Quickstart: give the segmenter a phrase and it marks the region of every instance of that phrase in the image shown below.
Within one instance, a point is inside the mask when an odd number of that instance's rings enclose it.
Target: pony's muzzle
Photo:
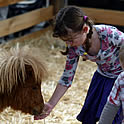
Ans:
[[[31,113],[33,114],[31,115],[38,115],[42,113],[43,111],[44,103],[43,101],[40,105],[34,108],[33,109]]]

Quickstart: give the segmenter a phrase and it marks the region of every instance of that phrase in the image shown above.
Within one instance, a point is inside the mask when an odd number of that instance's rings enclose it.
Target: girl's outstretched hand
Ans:
[[[43,111],[40,115],[36,115],[34,116],[34,120],[36,120],[43,119],[49,115],[52,110],[53,107],[51,107],[53,106],[48,103],[45,103],[44,106]]]

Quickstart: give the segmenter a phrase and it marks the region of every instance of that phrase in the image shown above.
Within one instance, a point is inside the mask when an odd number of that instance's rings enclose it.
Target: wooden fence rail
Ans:
[[[94,20],[95,23],[104,23],[108,24],[117,25],[124,26],[124,11],[107,10],[103,9],[89,8],[84,7],[82,8],[85,13]]]
[[[40,23],[41,22],[47,21],[51,19],[58,11],[60,8],[64,7],[64,0],[50,0],[51,2],[50,6],[46,8],[42,8],[34,10],[30,12],[25,13],[2,21],[0,21],[0,37],[8,35],[22,30],[33,26]],[[120,11],[110,10],[101,9],[91,8],[81,7],[86,14],[93,19],[95,23],[104,23],[108,24],[124,26],[124,11]],[[2,7],[10,5],[24,0],[0,0],[0,7]],[[24,39],[33,38],[34,35],[35,37],[41,35],[41,32],[43,31],[38,31],[26,36],[20,38],[24,40]],[[45,28],[44,30],[46,30]]]
[[[53,17],[53,6],[49,6],[48,8],[43,8],[37,9],[33,11],[23,14],[22,14],[18,16],[13,17],[2,21],[0,21],[0,37],[3,36],[19,31],[23,29],[25,29],[40,23],[40,22],[47,21]]]

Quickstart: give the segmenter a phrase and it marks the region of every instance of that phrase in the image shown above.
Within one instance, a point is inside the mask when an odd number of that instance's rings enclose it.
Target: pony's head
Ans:
[[[20,110],[25,113],[30,113],[28,114],[36,115],[42,112],[44,104],[44,103],[41,91],[41,83],[47,72],[43,63],[42,59],[43,59],[40,55],[40,50],[39,52],[38,48],[31,48],[27,46],[19,47],[19,45],[17,45],[17,46],[10,49],[11,50],[1,49],[0,52],[0,102],[0,110],[2,111],[5,107],[10,106],[15,110]]]

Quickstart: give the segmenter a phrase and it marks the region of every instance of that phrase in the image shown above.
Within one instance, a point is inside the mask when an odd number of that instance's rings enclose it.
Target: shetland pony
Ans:
[[[9,106],[13,109],[16,110],[20,110],[25,113],[28,113],[32,115],[37,115],[41,113],[42,113],[44,102],[41,91],[41,84],[42,80],[45,76],[47,72],[45,67],[42,61],[43,58],[40,55],[40,53],[38,49],[36,48],[31,48],[27,46],[19,47],[19,44],[16,45],[18,46],[8,49],[10,50],[2,49],[1,47],[0,52],[0,112],[2,112],[5,108]]]

